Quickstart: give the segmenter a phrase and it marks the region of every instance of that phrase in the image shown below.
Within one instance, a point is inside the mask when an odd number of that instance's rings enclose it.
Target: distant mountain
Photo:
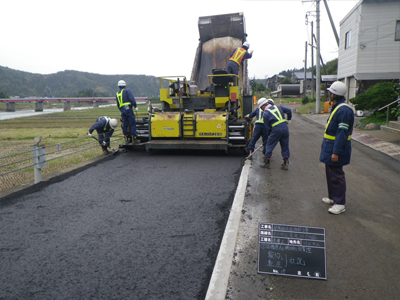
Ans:
[[[0,91],[10,96],[29,97],[50,97],[50,90],[54,98],[67,97],[75,97],[79,95],[81,91],[93,90],[95,96],[112,97],[118,90],[117,84],[120,79],[124,80],[127,84],[127,88],[131,90],[134,96],[139,97],[158,97],[160,87],[160,83],[158,77],[143,75],[105,75],[68,70],[46,75],[30,73],[11,69],[7,67],[0,66]]]

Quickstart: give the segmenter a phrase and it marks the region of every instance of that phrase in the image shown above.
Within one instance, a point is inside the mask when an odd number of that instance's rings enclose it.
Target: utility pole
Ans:
[[[311,23],[311,70],[313,70],[314,66],[314,42],[313,35],[314,37],[313,26],[313,20]],[[312,76],[311,81],[312,82],[311,87],[311,98],[315,98],[314,86],[315,86],[314,76],[312,72]]]
[[[316,30],[317,38],[316,36],[317,41],[317,45],[316,72],[316,114],[320,114],[321,111],[320,106],[320,82],[321,78],[320,73],[320,0],[316,0]]]
[[[307,64],[307,51],[308,43],[306,40],[305,45],[305,52],[304,69],[303,86],[303,104],[305,101],[306,96],[307,80],[306,76]]]
[[[326,0],[324,0],[324,2],[327,12],[331,25],[333,32],[335,36],[336,41],[339,48],[339,37],[334,24],[333,19],[331,15],[329,7]]]

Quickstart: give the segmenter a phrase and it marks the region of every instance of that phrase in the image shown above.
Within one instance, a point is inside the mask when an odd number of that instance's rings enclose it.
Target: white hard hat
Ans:
[[[268,100],[265,98],[260,98],[257,103],[258,107],[261,108],[262,106],[267,104]]]
[[[126,85],[125,81],[124,80],[120,80],[118,83],[118,87],[125,87]]]
[[[347,93],[347,87],[344,83],[339,81],[335,81],[327,90],[333,94],[340,96],[345,96]]]
[[[268,104],[273,105],[275,105],[273,99],[268,99],[267,102],[268,100]]]
[[[243,43],[243,46],[249,48],[250,48],[250,45],[247,41]]]
[[[116,119],[110,119],[109,123],[111,128],[114,129],[118,126],[118,123]]]

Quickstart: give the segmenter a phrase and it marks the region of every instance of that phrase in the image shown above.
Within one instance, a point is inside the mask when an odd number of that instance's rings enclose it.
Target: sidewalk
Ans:
[[[271,213],[270,201],[265,201],[265,183],[270,173],[259,168],[262,154],[257,153],[253,159],[253,162],[247,161],[244,166],[235,196],[230,215],[208,290],[206,300],[233,299],[277,299],[277,291],[272,292],[276,278],[261,276],[256,272],[257,258],[257,242],[258,222],[266,221],[265,214]],[[379,130],[370,131],[354,128],[352,140],[358,142],[392,157],[400,162],[400,135]],[[309,115],[298,115],[301,119],[314,122],[325,126],[329,114],[311,114]],[[310,290],[323,285],[312,282],[300,282],[304,285],[310,285]],[[279,178],[275,178],[276,185],[279,186]],[[332,226],[328,226],[330,233],[334,231]],[[294,283],[294,281],[286,278],[287,282]],[[271,186],[272,190],[272,197],[276,193]],[[264,296],[270,294],[271,298]],[[295,298],[299,296],[291,297],[287,299]]]

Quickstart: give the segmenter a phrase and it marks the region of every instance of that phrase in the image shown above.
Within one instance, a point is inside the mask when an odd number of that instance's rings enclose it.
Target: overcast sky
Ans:
[[[159,76],[190,76],[198,43],[198,17],[203,16],[243,12],[245,19],[250,50],[254,50],[253,57],[249,62],[249,76],[259,78],[272,76],[283,70],[303,67],[305,42],[310,40],[311,25],[305,25],[307,11],[315,15],[315,1],[307,0],[191,0],[177,1],[155,0],[120,0],[116,1],[104,0],[0,0],[1,17],[0,22],[0,66],[32,73],[50,74],[66,70],[72,70],[102,74],[139,74]],[[337,58],[338,49],[323,1],[321,0],[321,56],[325,62]],[[357,4],[360,0],[327,0],[339,35],[340,31],[339,23],[348,12]],[[308,17],[309,22],[314,21],[315,30],[315,17]]]

